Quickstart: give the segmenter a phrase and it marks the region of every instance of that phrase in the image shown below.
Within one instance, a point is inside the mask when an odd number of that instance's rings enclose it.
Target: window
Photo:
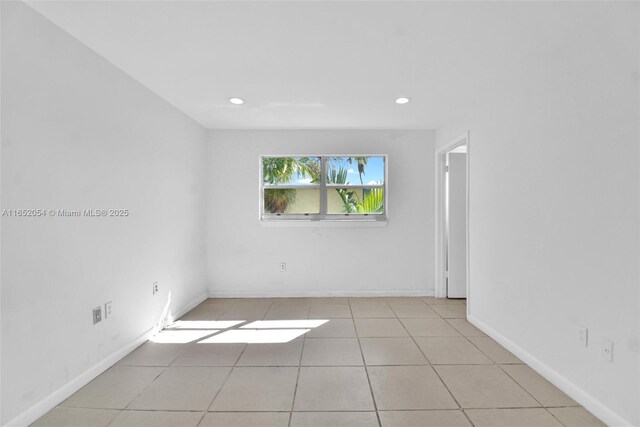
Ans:
[[[363,220],[378,221],[386,219],[386,156],[380,155],[351,156],[261,156],[260,216],[262,220]]]

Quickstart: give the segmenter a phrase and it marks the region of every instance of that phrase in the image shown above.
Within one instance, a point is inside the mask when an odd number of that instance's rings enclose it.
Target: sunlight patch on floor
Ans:
[[[273,329],[267,330],[264,329],[260,330],[229,330],[201,341],[198,344],[221,343],[286,343],[310,331],[310,329]]]
[[[264,320],[262,321],[256,321],[248,324],[241,327],[243,329],[272,329],[295,328],[315,328],[320,326],[328,322],[328,320]]]
[[[198,340],[208,335],[218,332],[218,330],[164,330],[149,339],[150,342],[168,344],[183,344]]]
[[[245,322],[244,320],[219,321],[185,320],[178,320],[166,328],[169,329],[227,329]]]

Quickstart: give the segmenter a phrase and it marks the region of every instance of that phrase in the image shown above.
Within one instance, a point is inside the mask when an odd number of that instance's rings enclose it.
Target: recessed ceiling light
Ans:
[[[240,105],[244,103],[244,100],[241,98],[235,97],[231,97],[233,98],[229,98],[229,102],[235,105]]]
[[[401,98],[397,98],[395,101],[396,104],[405,104],[409,103],[411,99],[406,97],[399,97]]]

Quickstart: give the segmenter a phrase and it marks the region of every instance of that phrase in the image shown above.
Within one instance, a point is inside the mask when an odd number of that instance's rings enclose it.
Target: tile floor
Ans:
[[[495,342],[465,320],[465,301],[408,297],[404,298],[298,298],[276,299],[208,299],[151,341],[144,344],[33,424],[37,426],[116,427],[195,427],[248,426],[273,427],[449,426],[533,426],[602,426],[597,419]]]

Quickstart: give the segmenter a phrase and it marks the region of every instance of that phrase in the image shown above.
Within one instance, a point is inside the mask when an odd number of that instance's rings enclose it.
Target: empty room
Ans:
[[[571,427],[640,426],[640,1],[155,1],[42,1],[0,0],[0,426],[71,427]]]

